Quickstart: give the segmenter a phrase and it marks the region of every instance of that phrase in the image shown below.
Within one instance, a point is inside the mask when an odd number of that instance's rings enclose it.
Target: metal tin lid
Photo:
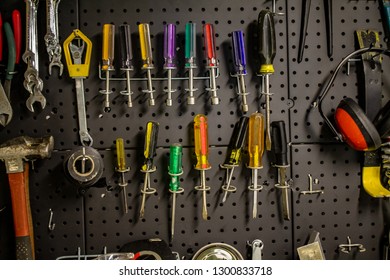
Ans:
[[[243,260],[243,258],[239,251],[233,247],[227,244],[221,243],[213,243],[203,247],[195,253],[195,254],[192,259],[195,260]]]

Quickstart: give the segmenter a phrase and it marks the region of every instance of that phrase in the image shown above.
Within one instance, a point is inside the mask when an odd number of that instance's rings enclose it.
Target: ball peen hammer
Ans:
[[[52,136],[38,138],[34,138],[26,136],[20,136],[7,141],[0,146],[0,160],[4,160],[9,181],[12,205],[14,223],[14,227],[16,239],[16,259],[25,259],[30,260],[35,259],[32,221],[29,197],[28,176],[28,161],[50,157],[52,151],[54,146],[54,140]]]

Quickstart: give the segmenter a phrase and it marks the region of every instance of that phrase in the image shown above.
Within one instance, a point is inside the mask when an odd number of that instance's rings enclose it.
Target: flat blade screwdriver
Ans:
[[[243,115],[235,125],[231,139],[228,147],[227,154],[224,164],[221,165],[221,167],[226,169],[226,179],[224,184],[222,187],[224,194],[222,202],[223,203],[226,201],[228,193],[235,192],[237,187],[231,185],[234,169],[240,165],[241,161],[241,152],[245,142],[247,131],[249,118]]]
[[[212,105],[219,105],[219,99],[217,95],[216,75],[217,73],[219,63],[216,57],[216,53],[215,38],[214,28],[213,24],[206,23],[203,28],[204,36],[204,44],[206,53],[207,61],[207,66],[205,66],[209,69],[210,77],[210,86],[206,89],[211,92],[212,96],[211,97],[211,101]]]
[[[251,191],[253,191],[253,202],[252,217],[255,218],[257,217],[257,203],[258,205],[257,196],[257,192],[264,188],[260,185],[258,185],[258,170],[263,168],[262,162],[262,158],[264,151],[264,118],[263,114],[259,113],[254,113],[250,116],[249,120],[248,135],[249,133],[248,141],[249,163],[247,167],[252,170],[252,176],[251,185],[247,188]]]
[[[110,87],[110,71],[114,71],[114,55],[115,33],[115,25],[111,24],[104,24],[103,29],[103,33],[102,56],[102,71],[106,71],[106,85],[105,89],[99,91],[101,94],[105,95],[104,108],[104,112],[109,112],[111,111],[109,95],[113,92]]]
[[[132,100],[131,96],[133,93],[131,89],[130,71],[134,70],[132,62],[133,58],[132,46],[131,35],[130,25],[121,25],[119,31],[120,31],[121,61],[121,70],[126,72],[126,89],[119,93],[127,97],[127,103],[128,107],[132,107]]]
[[[189,76],[188,85],[188,89],[185,90],[188,91],[189,95],[187,98],[187,105],[194,105],[195,101],[194,92],[197,91],[197,88],[194,88],[194,69],[197,68],[196,59],[196,23],[190,22],[186,24],[185,31],[185,61],[186,59],[185,67],[188,71],[188,78]]]
[[[140,218],[144,218],[146,195],[150,195],[155,193],[156,189],[151,187],[151,181],[150,177],[151,173],[156,172],[156,167],[153,162],[153,160],[156,154],[157,138],[158,140],[159,123],[155,122],[149,121],[146,127],[146,132],[144,148],[144,163],[140,171],[145,174],[144,177],[144,182],[143,187],[141,190],[142,196],[142,200],[140,210]]]
[[[176,56],[176,25],[172,24],[168,24],[165,26],[164,33],[164,59],[165,61],[164,65],[164,69],[167,70],[168,76],[168,81],[167,90],[164,91],[167,92],[166,106],[172,106],[172,93],[176,91],[175,89],[172,89],[172,70],[176,69],[176,64],[175,60]]]
[[[259,15],[258,22],[258,28],[259,33],[258,37],[259,43],[259,50],[258,48],[261,67],[260,65],[259,73],[262,77],[262,94],[265,95],[266,105],[266,148],[269,152],[271,149],[270,120],[270,85],[269,76],[274,73],[273,61],[275,57],[276,53],[276,42],[274,21],[273,17],[272,12],[266,10],[262,10]]]
[[[153,89],[152,80],[152,76],[151,72],[154,68],[153,62],[151,42],[150,31],[149,24],[145,23],[140,23],[139,26],[140,43],[142,60],[143,60],[143,64],[142,69],[147,71],[147,89],[146,89],[141,92],[148,93],[149,93],[149,106],[153,106],[155,105],[155,101],[153,93],[156,91]]]
[[[287,151],[287,145],[285,125],[284,121],[276,121],[271,123],[272,148],[275,158],[274,166],[278,169],[278,184],[275,185],[275,187],[280,188],[282,193],[282,214],[284,220],[290,220],[289,197],[289,185],[286,179],[286,169],[289,167]]]
[[[182,163],[182,148],[181,144],[174,144],[170,146],[169,169],[170,181],[169,186],[169,190],[172,194],[172,203],[171,226],[171,240],[173,240],[175,229],[175,221],[176,201],[176,194],[184,192],[184,189],[180,187],[180,183],[179,176],[183,174]]]
[[[195,169],[200,171],[201,179],[201,185],[195,187],[195,189],[202,192],[203,199],[202,214],[203,219],[206,220],[208,216],[207,209],[206,192],[211,188],[208,186],[206,186],[206,176],[205,171],[211,169],[211,165],[209,164],[208,157],[209,150],[208,143],[208,128],[207,117],[202,114],[197,114],[194,119],[194,125],[195,147],[195,152],[197,160],[197,165],[196,163]]]
[[[246,65],[245,45],[243,32],[239,30],[232,33],[232,46],[233,54],[234,74],[237,78],[238,95],[241,95],[242,100],[241,107],[242,110],[245,114],[249,110],[246,97],[249,93],[246,92],[246,87],[245,80],[244,76],[247,74]]]
[[[126,158],[124,146],[124,140],[121,138],[117,138],[116,141],[117,160],[117,164],[116,171],[120,173],[121,175],[120,181],[118,184],[121,188],[122,195],[123,199],[123,209],[125,213],[128,213],[127,194],[126,187],[128,184],[126,180],[125,179],[125,173],[131,170],[129,169],[131,168],[126,167]]]

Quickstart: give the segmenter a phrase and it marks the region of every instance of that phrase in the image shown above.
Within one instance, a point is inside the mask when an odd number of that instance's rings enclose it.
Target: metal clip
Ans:
[[[362,244],[352,244],[349,236],[347,236],[348,244],[340,244],[338,247],[341,253],[342,252],[347,254],[351,253],[353,247],[354,249],[354,247],[358,248],[359,253],[360,252],[365,252],[366,250]]]
[[[49,231],[53,231],[55,227],[55,224],[53,222],[53,215],[54,213],[50,207],[49,211],[50,213],[48,227]]]

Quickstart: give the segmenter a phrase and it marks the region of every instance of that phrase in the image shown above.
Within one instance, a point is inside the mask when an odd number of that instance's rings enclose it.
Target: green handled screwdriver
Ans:
[[[238,167],[241,161],[241,151],[244,145],[246,137],[249,119],[248,117],[242,116],[236,124],[234,128],[233,132],[228,148],[227,156],[224,163],[220,166],[226,169],[226,178],[225,183],[222,187],[224,194],[222,202],[223,203],[226,201],[228,193],[236,191],[236,187],[232,186],[231,183],[233,175],[234,169],[236,167]]]
[[[158,136],[159,124],[160,123],[149,121],[146,128],[146,133],[144,149],[144,163],[141,169],[141,172],[145,173],[143,188],[141,191],[142,195],[142,201],[140,211],[140,218],[144,217],[145,208],[146,196],[152,194],[156,192],[156,189],[150,187],[150,174],[156,170],[156,166],[153,164],[153,160],[156,154],[156,149]]]
[[[259,49],[258,47],[260,61],[261,65],[259,71],[262,78],[262,94],[265,95],[266,104],[266,113],[265,117],[266,121],[266,150],[271,151],[270,119],[270,85],[269,76],[274,73],[273,61],[275,57],[276,53],[276,41],[274,21],[273,16],[271,11],[263,10],[259,13],[258,24],[258,31]]]
[[[171,239],[172,241],[174,236],[175,220],[176,197],[176,193],[182,193],[184,190],[180,187],[180,183],[179,176],[183,173],[182,164],[182,145],[176,143],[170,146],[169,170],[168,173],[170,176],[169,190],[172,194],[172,205],[171,228]]]

